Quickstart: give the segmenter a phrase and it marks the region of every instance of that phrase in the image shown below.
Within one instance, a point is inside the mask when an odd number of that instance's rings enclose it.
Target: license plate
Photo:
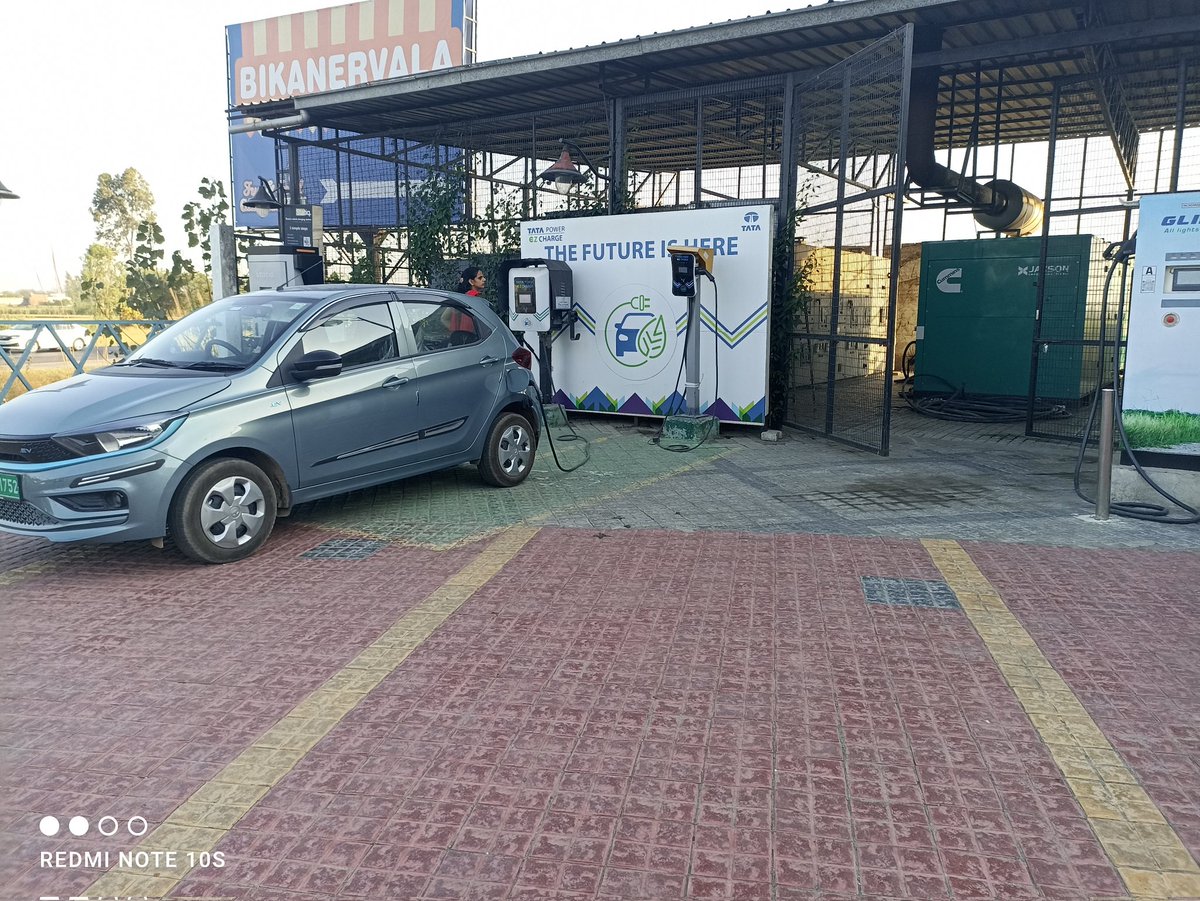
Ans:
[[[0,499],[4,499],[21,500],[20,477],[15,475],[10,475],[0,474]]]

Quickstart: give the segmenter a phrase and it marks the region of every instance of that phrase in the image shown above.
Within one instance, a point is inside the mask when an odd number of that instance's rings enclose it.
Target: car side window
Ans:
[[[391,314],[387,303],[381,302],[345,309],[335,313],[305,334],[302,340],[301,354],[317,350],[330,350],[341,355],[344,369],[378,363],[399,358],[396,335]]]
[[[414,336],[414,345],[418,353],[432,352],[452,347],[472,345],[481,342],[491,334],[491,329],[485,322],[463,307],[448,303],[439,304],[435,302],[405,300],[403,305]]]

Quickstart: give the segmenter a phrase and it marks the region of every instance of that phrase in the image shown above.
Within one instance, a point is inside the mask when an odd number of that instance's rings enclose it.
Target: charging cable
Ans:
[[[537,392],[535,386],[531,384],[526,388],[524,393],[530,398],[537,413],[541,427],[548,440],[556,465],[562,472],[571,472],[581,467],[590,461],[590,443],[575,430],[567,418],[566,423],[571,434],[563,434],[559,436],[559,442],[582,442],[584,449],[584,459],[572,467],[565,467],[558,456],[553,433],[546,419],[542,401],[540,396],[530,397],[529,391]],[[519,341],[530,353],[538,363],[539,371],[541,370],[541,359],[528,343],[521,337]],[[554,385],[552,374],[546,371],[551,384],[552,396],[558,392]],[[552,338],[551,343],[556,339]]]
[[[1117,308],[1116,331],[1113,342],[1113,357],[1114,411],[1115,425],[1122,448],[1140,477],[1158,494],[1189,515],[1172,517],[1170,509],[1161,504],[1137,502],[1111,502],[1109,508],[1111,513],[1124,517],[1171,524],[1187,525],[1200,522],[1200,511],[1172,495],[1158,484],[1143,468],[1130,445],[1123,423],[1120,384],[1121,337],[1125,311],[1125,297],[1122,291]],[[1104,364],[1104,340],[1102,335],[1098,366],[1097,386],[1083,433],[1074,471],[1074,489],[1076,494],[1091,506],[1096,501],[1086,496],[1081,487],[1081,470],[1100,398]],[[1111,244],[1104,252],[1104,258],[1113,261],[1104,282],[1101,307],[1101,328],[1105,321],[1112,278],[1118,266],[1127,271],[1129,261],[1135,252],[1136,234],[1128,240]]]

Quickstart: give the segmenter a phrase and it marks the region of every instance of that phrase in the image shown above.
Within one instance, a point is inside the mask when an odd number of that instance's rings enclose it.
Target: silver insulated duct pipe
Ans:
[[[939,70],[935,65],[912,69],[906,159],[910,179],[920,187],[963,202],[973,208],[975,220],[986,229],[1019,235],[1028,235],[1038,231],[1042,224],[1043,205],[1041,200],[1014,182],[997,178],[983,185],[968,176],[962,175],[937,162],[935,156],[935,132],[938,108]],[[914,36],[914,53],[933,52],[941,49],[942,33],[937,27],[919,26]]]

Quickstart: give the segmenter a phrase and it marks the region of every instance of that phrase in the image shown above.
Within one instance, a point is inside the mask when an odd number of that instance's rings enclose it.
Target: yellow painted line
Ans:
[[[1139,899],[1179,899],[1200,897],[1200,867],[1154,803],[1062,677],[1056,671],[998,593],[959,544],[951,540],[923,540],[923,544],[953,591],[1048,749],[1086,815],[1093,830],[1131,895]]]
[[[326,735],[470,597],[504,568],[539,530],[520,526],[509,529],[417,606],[400,618],[382,635],[289,712],[210,781],[198,789],[160,825],[144,838],[132,852],[153,852],[149,868],[116,867],[103,875],[82,894],[89,896],[126,896],[165,897],[193,868],[192,856],[212,851],[234,825]]]

